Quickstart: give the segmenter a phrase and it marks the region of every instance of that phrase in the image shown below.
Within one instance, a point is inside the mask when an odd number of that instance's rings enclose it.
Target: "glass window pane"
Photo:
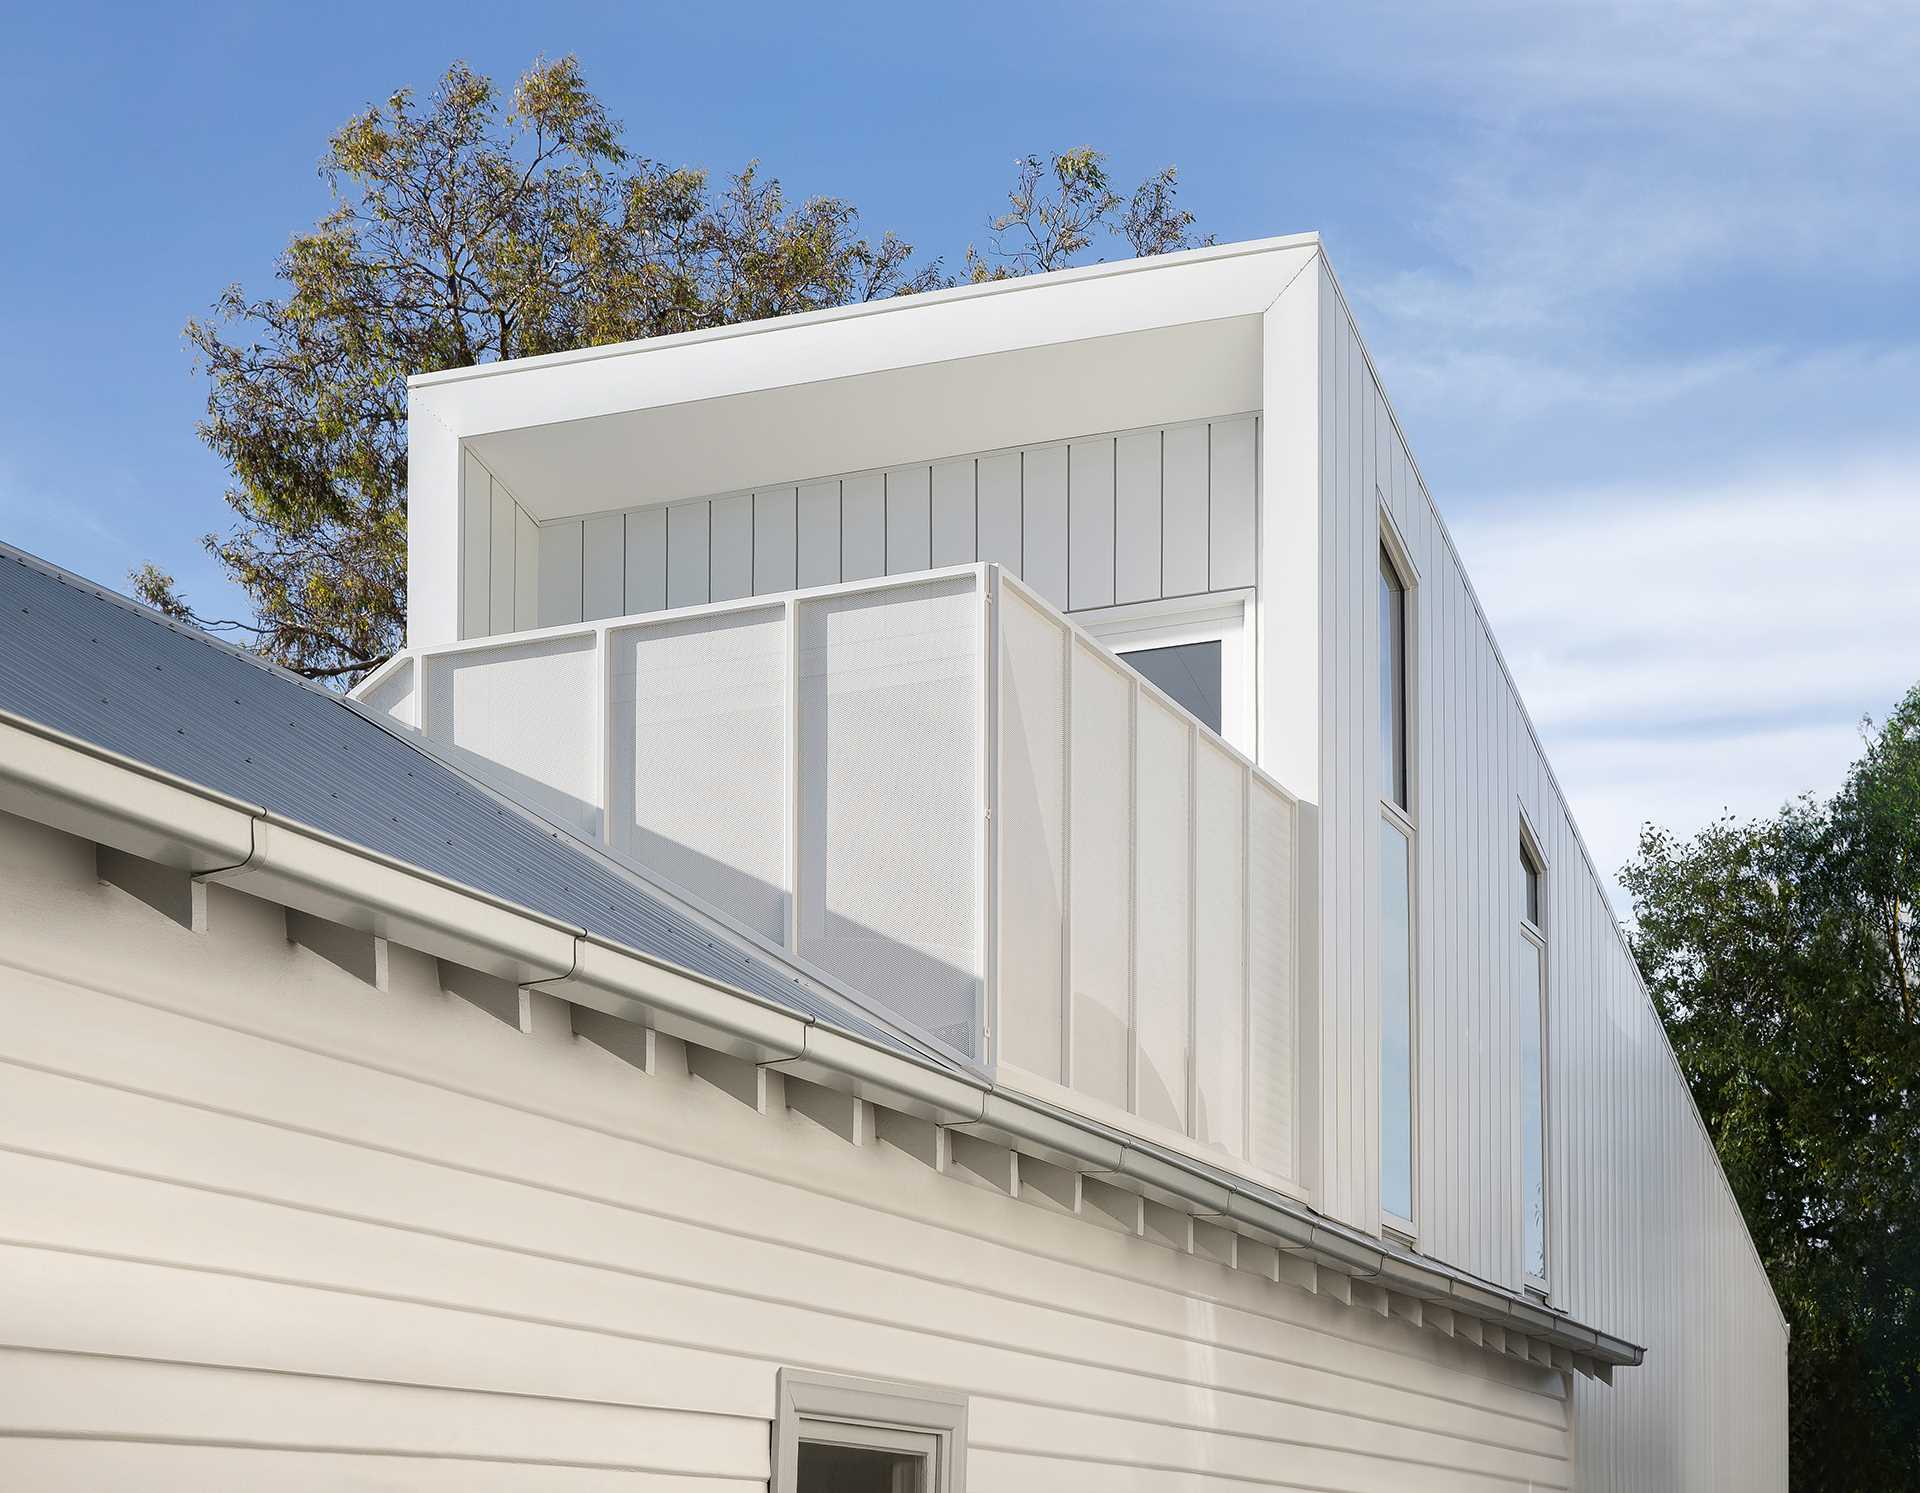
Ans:
[[[1544,1091],[1542,997],[1542,950],[1524,934],[1520,939],[1521,1067],[1523,1146],[1522,1200],[1523,1214],[1523,1258],[1527,1275],[1545,1279],[1544,1154]]]
[[[925,1493],[926,1458],[916,1454],[838,1444],[802,1442],[797,1451],[797,1493]]]
[[[1387,1212],[1412,1222],[1412,1071],[1413,997],[1410,952],[1411,919],[1408,838],[1383,817],[1381,824],[1381,928],[1380,967],[1381,1011],[1381,1205]]]
[[[1523,910],[1525,918],[1536,926],[1540,925],[1540,876],[1523,842],[1520,848],[1520,858],[1523,876]]]
[[[1380,556],[1380,713],[1382,782],[1384,795],[1404,810],[1408,805],[1405,704],[1405,592],[1384,548]]]
[[[1121,655],[1125,662],[1215,732],[1220,733],[1222,722],[1222,643],[1214,641],[1135,650]]]

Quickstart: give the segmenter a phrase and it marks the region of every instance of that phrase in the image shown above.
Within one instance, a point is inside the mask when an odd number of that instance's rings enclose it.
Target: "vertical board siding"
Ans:
[[[1185,425],[1166,430],[1162,453],[1162,504],[1163,508],[1161,585],[1164,595],[1175,596],[1208,591],[1209,535],[1208,428],[1204,425]]]
[[[797,539],[798,561],[797,583],[800,589],[837,584],[843,579],[841,565],[841,484],[837,480],[803,484],[798,487]]]
[[[886,508],[886,573],[893,574],[931,569],[931,503],[930,468],[921,464],[892,470],[885,474]]]
[[[773,593],[793,589],[797,586],[797,494],[794,488],[783,488],[754,494],[753,541],[753,590],[755,594]]]
[[[583,550],[582,621],[622,615],[624,608],[625,528],[623,515],[613,514],[586,519],[583,528]]]
[[[1248,415],[1010,450],[537,525],[470,452],[464,461],[462,634],[470,637],[682,607],[987,560],[1002,564],[1062,610],[1084,610],[1175,595],[1250,588],[1254,582],[1258,418]],[[560,575],[578,531],[577,580]],[[543,594],[542,563],[554,565],[558,591]],[[1163,446],[1172,451],[1170,486],[1163,480]]]
[[[1409,681],[1415,862],[1416,1224],[1422,1250],[1513,1290],[1523,1286],[1520,1194],[1518,849],[1522,808],[1539,839],[1546,866],[1549,1283],[1553,1305],[1648,1347],[1645,1366],[1617,1371],[1613,1386],[1572,1378],[1574,1482],[1584,1489],[1783,1487],[1785,1336],[1778,1310],[1661,1030],[1446,532],[1422,484],[1331,278],[1321,293],[1322,648],[1320,857],[1321,1029],[1317,1207],[1364,1228],[1378,1227],[1379,808],[1377,559],[1384,509],[1411,558]],[[1226,438],[1217,422],[1212,445],[1217,494]]]
[[[886,574],[886,512],[884,475],[876,472],[848,478],[841,481],[841,580],[852,581]]]
[[[972,458],[934,464],[931,475],[931,564],[936,568],[975,562],[976,555],[975,463]]]
[[[665,510],[655,508],[634,511],[626,515],[626,560],[624,578],[625,613],[632,615],[665,608],[667,595],[667,516]]]
[[[1566,1390],[1559,1376],[939,1172],[880,1139],[853,1145],[792,1110],[774,1072],[764,1114],[688,1072],[686,1049],[664,1037],[648,1073],[571,1034],[568,1007],[536,993],[526,1036],[440,991],[433,960],[394,945],[389,990],[374,991],[286,938],[281,908],[213,885],[207,932],[190,934],[98,880],[92,845],[0,815],[0,1054],[8,1073],[0,1130],[0,1279],[0,1436],[20,1486],[312,1492],[371,1485],[401,1493],[745,1492],[766,1486],[775,1373],[780,1365],[946,1386],[970,1396],[969,1481],[982,1488],[1230,1488],[1565,1487],[1570,1480]]]
[[[715,602],[734,600],[754,594],[754,526],[752,494],[740,494],[712,501],[710,511],[709,600]]]
[[[667,544],[668,606],[673,607],[705,604],[709,599],[709,504],[703,502],[667,508]]]
[[[1074,443],[1069,449],[1069,545],[1068,605],[1072,610],[1102,607],[1115,604],[1115,441],[1107,437],[1099,440]]]
[[[1022,453],[1022,577],[1048,602],[1064,612],[1068,606],[1068,447],[1051,445]]]
[[[584,525],[577,520],[542,526],[540,533],[540,555],[538,579],[538,622],[542,627],[581,620]]]

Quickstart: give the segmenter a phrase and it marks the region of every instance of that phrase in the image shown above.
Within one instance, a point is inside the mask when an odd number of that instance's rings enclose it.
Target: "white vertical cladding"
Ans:
[[[462,499],[464,455],[460,440],[447,426],[410,400],[407,424],[407,468],[408,502],[407,553],[409,592],[407,639],[409,647],[424,647],[453,642],[461,636],[462,609],[461,574],[464,556]]]
[[[1065,1081],[1064,1055],[1066,923],[1067,703],[1068,629],[1008,585],[998,591],[998,798],[994,806],[999,866],[996,1053],[1001,1060],[1053,1082]]]
[[[929,466],[916,464],[891,470],[885,474],[886,523],[885,527],[886,573],[896,574],[929,569],[931,565],[931,475]]]
[[[458,636],[471,638],[704,604],[985,561],[1000,563],[1062,611],[1253,586],[1259,562],[1259,416],[1247,413],[1171,427],[1109,434],[536,524],[474,455],[464,456],[468,515],[460,514]]]
[[[1296,1191],[1296,804],[1278,785],[1004,571],[995,594],[998,756],[993,816],[997,838],[996,1061],[1001,1080],[1206,1159],[1242,1164],[1259,1179]]]
[[[1522,1287],[1519,1112],[1519,825],[1523,811],[1546,859],[1548,1271],[1552,1305],[1648,1346],[1647,1364],[1618,1374],[1612,1387],[1572,1380],[1575,1481],[1585,1489],[1784,1486],[1785,1328],[1688,1092],[1449,539],[1423,487],[1331,275],[1321,266],[1300,276],[1270,311],[1261,611],[1267,624],[1290,593],[1277,579],[1290,547],[1275,542],[1274,524],[1298,521],[1281,495],[1307,481],[1308,463],[1285,449],[1285,427],[1304,418],[1281,399],[1275,377],[1297,353],[1277,324],[1293,300],[1317,297],[1321,602],[1319,804],[1322,964],[1316,1207],[1357,1224],[1377,1221],[1379,783],[1376,564],[1381,526],[1389,521],[1411,562],[1409,679],[1415,860],[1416,1220],[1422,1250],[1513,1290]],[[1286,752],[1285,722],[1262,734],[1262,752]],[[1290,662],[1268,650],[1263,688]]]

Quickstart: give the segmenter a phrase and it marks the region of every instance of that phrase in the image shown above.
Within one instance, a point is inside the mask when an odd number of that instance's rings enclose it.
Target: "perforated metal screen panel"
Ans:
[[[784,610],[778,606],[618,629],[611,633],[612,843],[620,850],[774,941],[785,941],[789,890],[785,863],[786,693],[786,627]]]
[[[432,739],[477,755],[491,765],[488,776],[531,808],[593,839],[600,831],[597,736],[598,655],[592,635],[557,638],[430,657],[426,664],[422,727]]]
[[[799,603],[799,953],[970,1056],[978,1056],[982,973],[980,943],[979,654],[978,592],[972,576]]]

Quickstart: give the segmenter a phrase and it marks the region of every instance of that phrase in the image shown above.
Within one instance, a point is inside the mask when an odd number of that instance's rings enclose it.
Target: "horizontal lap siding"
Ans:
[[[390,992],[373,992],[286,939],[277,908],[212,887],[209,932],[191,936],[95,878],[89,846],[12,821],[0,826],[0,1430],[39,1486],[274,1487],[533,1488],[756,1486],[764,1479],[774,1371],[781,1364],[950,1384],[973,1395],[974,1482],[982,1488],[1315,1486],[1476,1488],[1498,1480],[1567,1484],[1561,1379],[939,1175],[886,1145],[852,1146],[779,1106],[763,1117],[675,1067],[673,1043],[653,1078],[568,1035],[560,1003],[538,999],[529,1037],[437,991],[429,961],[395,948]]]
[[[1424,1251],[1515,1290],[1521,1286],[1518,855],[1522,807],[1547,859],[1549,1275],[1554,1306],[1649,1348],[1645,1366],[1617,1372],[1614,1387],[1573,1380],[1573,1427],[1583,1488],[1780,1488],[1784,1481],[1785,1329],[1715,1157],[1456,554],[1413,465],[1336,287],[1321,281],[1323,597],[1321,876],[1322,995],[1334,1022],[1322,1050],[1323,1209],[1367,1227],[1377,1226],[1379,759],[1377,558],[1384,507],[1418,571],[1410,601],[1417,1044],[1416,1222]]]

